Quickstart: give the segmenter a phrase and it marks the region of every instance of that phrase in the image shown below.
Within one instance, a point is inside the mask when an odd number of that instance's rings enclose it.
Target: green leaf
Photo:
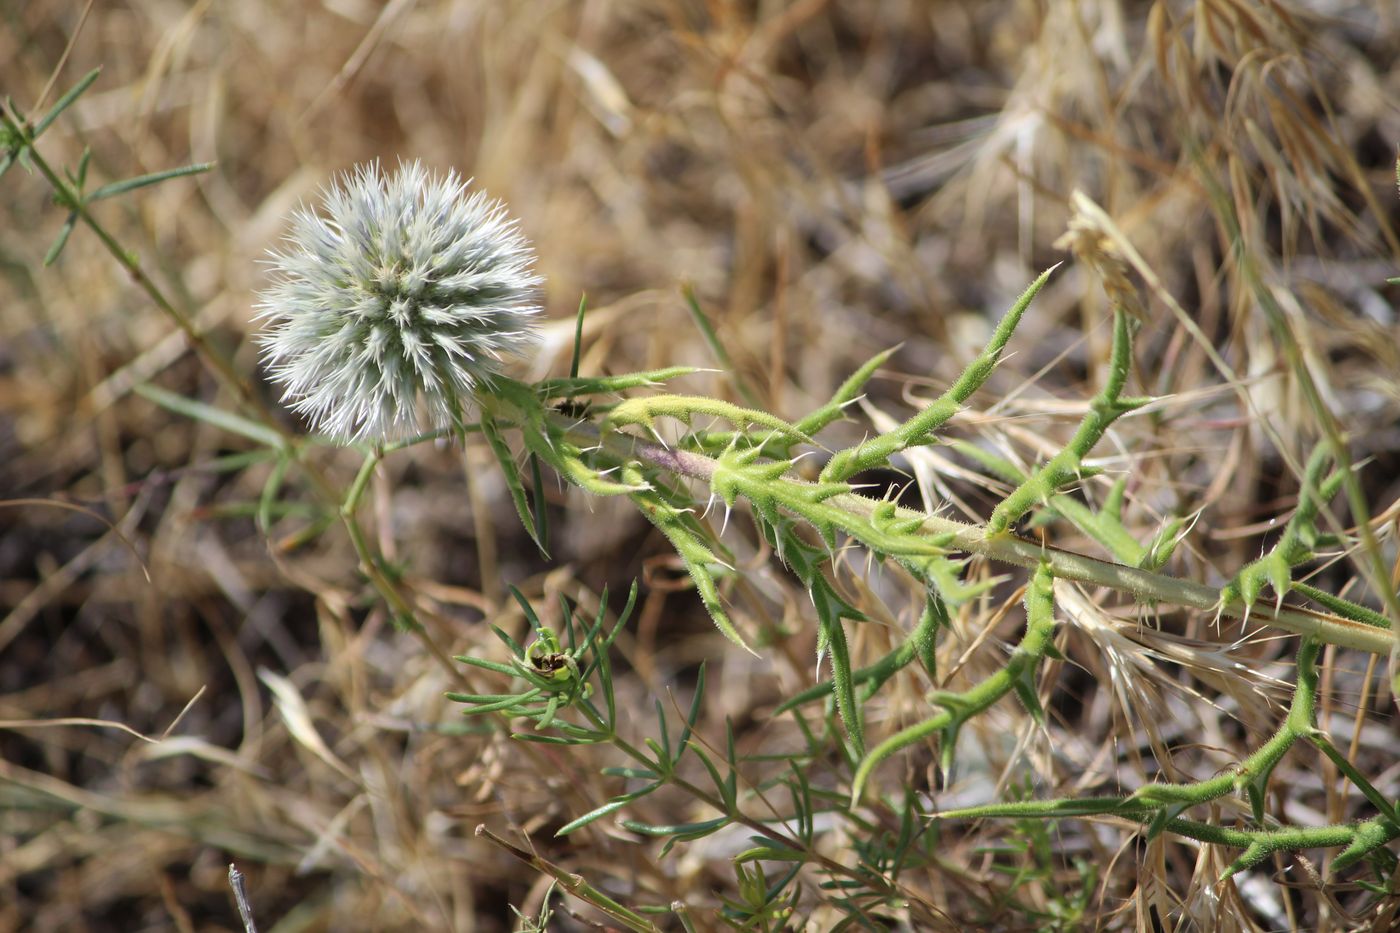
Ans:
[[[212,169],[216,163],[201,163],[148,174],[105,185],[97,189],[87,196],[86,202],[91,203],[162,182],[174,178],[204,173]]]
[[[671,763],[674,768],[684,754],[701,710],[706,684],[706,662],[701,662],[698,673],[691,705],[686,720],[685,725],[676,743],[677,752]]]
[[[729,817],[719,817],[714,819],[687,823],[664,825],[654,825],[632,820],[624,820],[620,822],[624,828],[642,835],[659,837],[672,836],[684,836],[689,841],[707,836],[731,823]]]
[[[741,864],[760,860],[767,861],[807,862],[810,857],[805,853],[791,848],[767,844],[751,848],[733,857],[733,861],[737,864]]]
[[[987,380],[1000,360],[1000,356],[1026,309],[1054,271],[1056,266],[1041,274],[1027,289],[1002,319],[988,344],[947,391],[917,414],[893,430],[836,453],[822,470],[821,478],[825,481],[842,481],[864,470],[887,464],[890,457],[906,448],[931,443],[934,435]]]
[[[66,245],[75,226],[78,214],[70,211],[54,242],[44,256],[42,265],[46,267],[51,266],[56,260]]]
[[[720,340],[714,327],[700,306],[693,288],[688,284],[682,288],[687,308],[695,325],[718,362],[730,375],[733,382],[741,397],[752,407],[760,404],[757,396],[738,373],[727,351]]]
[[[273,508],[282,487],[285,476],[292,462],[292,458],[284,453],[276,461],[263,488],[260,498],[257,521],[260,529],[265,535],[271,527],[273,522],[272,517]]]
[[[587,301],[586,294],[581,294],[576,316],[575,331],[569,374],[570,379],[577,379],[579,370],[584,319],[586,311]]]
[[[37,140],[62,113],[98,79],[102,69],[98,67],[87,73],[76,85],[63,95],[47,113],[36,123],[30,136],[30,140]]]
[[[531,471],[535,523],[532,536],[538,543],[542,554],[548,557],[549,535],[548,510],[539,457],[531,452],[528,457]]]
[[[697,372],[697,368],[686,366],[673,366],[659,369],[611,376],[546,380],[538,385],[541,397],[547,399],[563,398],[582,395],[612,394],[639,388],[653,387],[672,379]]]
[[[640,790],[612,800],[592,810],[562,827],[555,833],[556,838],[567,835],[601,818],[617,811],[639,798],[655,791],[663,785],[659,783],[654,783]]]
[[[842,622],[843,617],[862,621],[865,617],[842,599],[822,573],[817,573],[808,592],[818,613],[819,645],[825,645],[831,657],[833,686],[839,712],[856,757],[861,759],[866,754],[861,708],[855,694],[850,655]]]
[[[615,406],[602,421],[601,429],[608,430],[620,426],[633,424],[653,429],[655,418],[665,416],[689,423],[696,415],[723,418],[739,427],[758,425],[798,442],[813,443],[812,439],[783,420],[761,410],[741,407],[724,401],[696,396],[658,395],[628,399]]]
[[[188,418],[205,422],[228,432],[240,435],[272,448],[280,450],[286,446],[283,436],[271,428],[244,417],[148,384],[136,385],[134,390],[137,394],[162,407]]]
[[[502,437],[493,418],[488,413],[483,412],[480,419],[482,433],[503,474],[509,495],[523,526],[546,560],[549,556],[539,535],[539,527],[533,514],[512,453]]]

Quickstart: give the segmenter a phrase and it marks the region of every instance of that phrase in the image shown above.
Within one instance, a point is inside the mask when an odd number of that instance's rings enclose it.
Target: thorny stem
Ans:
[[[1023,539],[1011,532],[991,533],[985,527],[898,506],[896,513],[900,518],[923,519],[918,533],[929,536],[952,534],[951,548],[1031,570],[1045,560],[1055,578],[1095,585],[1130,593],[1139,600],[1213,611],[1230,618],[1255,620],[1301,635],[1312,635],[1325,642],[1387,656],[1395,641],[1390,631],[1326,613],[1295,606],[1220,604],[1218,591],[1205,585],[1099,559]],[[555,413],[555,425],[583,447],[600,444],[612,458],[623,461],[638,460],[665,472],[711,483],[719,467],[717,460],[702,453],[677,449],[616,432],[599,437],[590,426],[577,424]],[[826,499],[826,503],[868,519],[881,502],[851,492]],[[784,478],[783,482],[805,487],[815,486],[800,479]]]
[[[1241,273],[1263,310],[1270,328],[1278,341],[1319,427],[1326,437],[1340,473],[1365,560],[1353,559],[1380,599],[1393,627],[1390,651],[1400,652],[1400,598],[1372,526],[1369,508],[1362,488],[1352,469],[1352,461],[1342,429],[1319,389],[1288,318],[1260,270],[1246,243],[1234,202],[1211,170],[1197,156],[1199,175],[1225,228],[1233,256]]]

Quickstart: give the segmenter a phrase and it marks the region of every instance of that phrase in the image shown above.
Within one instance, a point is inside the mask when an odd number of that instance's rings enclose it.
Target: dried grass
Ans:
[[[286,211],[335,171],[374,157],[456,167],[508,202],[539,250],[552,328],[532,375],[566,367],[574,304],[590,295],[586,371],[713,363],[676,287],[689,282],[720,330],[741,380],[789,416],[820,399],[875,350],[907,342],[868,404],[895,419],[927,385],[941,386],[1035,270],[1054,262],[1076,188],[1100,203],[1142,263],[1129,271],[1147,301],[1138,373],[1161,405],[1120,425],[1099,451],[1110,474],[1130,470],[1131,528],[1147,534],[1171,511],[1199,515],[1173,569],[1216,583],[1260,550],[1269,519],[1289,509],[1317,423],[1229,244],[1228,223],[1206,180],[1228,192],[1242,250],[1283,309],[1310,373],[1351,436],[1375,512],[1400,497],[1400,330],[1386,278],[1400,266],[1393,165],[1400,124],[1400,18],[1392,6],[1201,0],[893,3],[471,2],[249,3],[98,4],[85,19],[57,86],[100,64],[102,81],[43,141],[51,160],[72,165],[85,145],[104,179],[216,159],[214,172],[103,206],[103,217],[251,373],[250,296]],[[291,549],[295,518],[273,527],[271,548],[250,517],[269,468],[216,469],[240,444],[209,426],[176,419],[131,393],[143,381],[227,405],[174,331],[89,238],[76,235],[55,270],[37,266],[61,218],[33,179],[9,173],[0,223],[0,495],[80,505],[98,518],[27,502],[0,512],[0,930],[234,929],[224,867],[238,860],[265,928],[501,930],[544,895],[540,879],[471,833],[480,822],[635,903],[712,904],[744,839],[721,834],[664,859],[606,820],[564,843],[552,831],[617,791],[595,757],[526,748],[463,722],[442,694],[461,683],[389,622],[357,578],[352,549],[336,532]],[[698,663],[710,664],[711,698],[700,733],[720,742],[728,715],[745,749],[783,749],[796,738],[767,711],[813,678],[809,607],[764,553],[735,538],[751,582],[732,594],[742,623],[772,644],[757,660],[738,655],[711,629],[661,540],[627,512],[557,494],[555,570],[538,562],[482,452],[420,449],[389,461],[372,492],[377,533],[435,640],[452,653],[498,651],[484,620],[520,633],[524,621],[502,587],[512,581],[549,613],[562,593],[592,608],[603,586],[646,580],[637,626],[618,642],[624,703],[686,705]],[[973,803],[1034,781],[1039,793],[1108,793],[1158,775],[1203,777],[1230,765],[1275,726],[1291,675],[1284,644],[1191,614],[1158,618],[1065,586],[1071,664],[1052,666],[1043,684],[1051,716],[1043,732],[1007,705],[965,730],[958,782],[934,792],[939,807]],[[1219,885],[1228,852],[1134,835],[1131,827],[1098,821],[1061,826],[1050,876],[1067,890],[1079,884],[1076,856],[1096,866],[1095,929],[1389,929],[1389,914],[1356,917],[1357,890],[1323,883],[1296,860]],[[1071,267],[1039,298],[1002,370],[955,430],[1025,464],[1092,391],[1110,340],[1094,276]],[[1009,889],[987,851],[1013,830],[992,824],[941,826],[945,862],[911,878],[913,927],[955,929],[969,915],[1018,930],[1044,893]],[[1397,746],[1377,669],[1341,652],[1328,658],[1326,727],[1393,800]],[[5,9],[0,82],[23,108],[39,98],[80,21],[77,4],[22,4]],[[851,554],[840,584],[875,621],[852,638],[857,658],[875,658],[913,617],[908,586]],[[1339,820],[1362,811],[1326,762],[1290,756],[1274,806],[1296,822]],[[959,615],[943,671],[950,689],[994,668],[1003,636],[1004,594]],[[944,448],[910,457],[926,496],[984,514],[995,497]],[[879,736],[926,715],[925,684],[910,677],[883,694],[866,727]],[[638,819],[705,817],[681,797],[639,804]],[[933,792],[931,753],[906,761],[903,780]],[[1356,571],[1346,559],[1319,570],[1319,585],[1342,588]],[[700,374],[693,389],[732,394],[727,375]],[[1395,509],[1374,526],[1393,562]],[[348,482],[355,464],[327,451],[327,473]],[[1096,545],[1056,526],[1056,545],[1093,551]],[[821,906],[810,929],[837,920]]]

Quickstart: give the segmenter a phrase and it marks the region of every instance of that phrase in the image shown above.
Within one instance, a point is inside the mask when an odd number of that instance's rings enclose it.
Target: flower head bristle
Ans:
[[[270,257],[277,279],[258,296],[258,317],[269,325],[260,338],[265,363],[293,409],[308,418],[315,430],[342,440],[392,440],[460,423],[464,404],[479,387],[490,383],[505,356],[518,354],[533,344],[540,279],[532,272],[533,252],[501,204],[473,191],[453,171],[438,177],[413,161],[388,176],[373,162],[337,179],[323,192],[323,213],[303,208],[295,213],[285,248]]]

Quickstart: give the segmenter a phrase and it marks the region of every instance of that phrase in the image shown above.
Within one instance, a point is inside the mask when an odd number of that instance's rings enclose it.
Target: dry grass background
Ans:
[[[1400,486],[1400,330],[1386,278],[1400,268],[1393,169],[1400,124],[1400,9],[1387,2],[1254,3],[1243,0],[733,3],[721,0],[131,2],[0,4],[0,89],[31,109],[71,43],[58,88],[100,64],[102,80],[40,144],[52,162],[72,165],[87,145],[100,181],[207,159],[215,170],[102,205],[100,215],[247,373],[256,372],[249,299],[286,212],[335,172],[370,158],[457,168],[509,204],[538,250],[552,330],[531,375],[566,368],[573,308],[586,290],[591,306],[585,372],[714,362],[688,317],[678,286],[691,282],[733,357],[738,376],[699,375],[690,388],[732,395],[738,380],[787,417],[801,414],[876,350],[905,342],[869,400],[894,418],[957,371],[1033,273],[1054,261],[1076,187],[1102,204],[1155,272],[1138,362],[1142,390],[1171,399],[1105,443],[1106,466],[1132,472],[1132,519],[1145,534],[1168,512],[1200,515],[1172,570],[1216,583],[1260,550],[1270,519],[1289,509],[1316,426],[1251,288],[1223,246],[1228,212],[1352,441],[1390,561]],[[658,862],[655,847],[603,821],[565,843],[552,830],[619,791],[604,755],[533,754],[463,720],[442,695],[456,678],[387,622],[339,529],[290,548],[305,516],[286,515],[268,542],[251,517],[269,466],[219,469],[244,441],[160,410],[131,391],[145,381],[230,408],[181,336],[81,230],[53,269],[38,265],[62,218],[39,179],[12,169],[0,203],[0,497],[0,655],[0,930],[234,930],[224,868],[241,863],[264,930],[509,929],[508,905],[537,906],[543,881],[471,833],[480,822],[637,903],[687,902],[700,913],[731,887],[735,837],[714,837]],[[767,717],[777,699],[811,682],[813,626],[804,597],[770,566],[732,594],[741,622],[770,645],[757,660],[738,655],[711,629],[660,538],[624,509],[557,494],[555,565],[546,568],[527,544],[484,452],[418,449],[390,460],[373,488],[374,525],[434,639],[450,653],[497,651],[482,619],[520,630],[504,581],[553,610],[561,593],[592,607],[602,587],[644,579],[641,618],[619,643],[623,696],[641,712],[670,691],[684,704],[701,659],[712,666],[702,731],[719,741],[731,715],[746,749],[781,748],[791,726]],[[1066,610],[1073,663],[1051,669],[1052,721],[1041,733],[1006,703],[964,737],[965,782],[935,796],[938,806],[1035,778],[1040,795],[1134,788],[1149,774],[1209,776],[1276,727],[1292,649],[1279,640],[1238,641],[1197,616],[1168,617],[1160,634],[1088,603]],[[1134,929],[1155,904],[1167,929],[1387,928],[1354,884],[1322,884],[1296,859],[1216,885],[1230,852],[1174,842],[1140,843],[1127,826],[1060,826],[1045,883],[1014,888],[984,848],[1016,837],[1006,824],[944,827],[945,860],[905,880],[925,902],[903,918],[912,927],[1036,929],[1026,910],[1080,884],[1076,857],[1096,865],[1088,928]],[[1110,335],[1097,283],[1070,267],[1038,299],[1003,369],[957,430],[1032,463],[1100,374]],[[1365,656],[1328,654],[1326,725],[1384,792],[1400,784],[1392,707]],[[1296,822],[1339,820],[1365,811],[1327,766],[1290,756],[1276,808]],[[907,626],[909,593],[852,558],[844,585],[876,618]],[[910,466],[937,468],[942,494],[984,517],[994,499],[947,451]],[[875,737],[926,715],[922,684],[907,683],[869,711]],[[946,649],[974,675],[992,604],[967,611]],[[1175,296],[1230,367],[1222,374],[1162,297]],[[694,818],[685,800],[667,796],[638,808],[641,819]],[[889,778],[931,788],[927,753],[887,769]],[[854,639],[858,658],[877,657],[891,637],[872,625]],[[1353,588],[1349,563],[1324,567],[1320,585]],[[348,483],[356,462],[327,450],[324,469]],[[812,930],[839,917],[808,888]],[[297,732],[310,723],[326,743],[319,756]],[[1098,552],[1058,526],[1056,544]],[[1206,177],[1226,186],[1228,202],[1211,201]]]

